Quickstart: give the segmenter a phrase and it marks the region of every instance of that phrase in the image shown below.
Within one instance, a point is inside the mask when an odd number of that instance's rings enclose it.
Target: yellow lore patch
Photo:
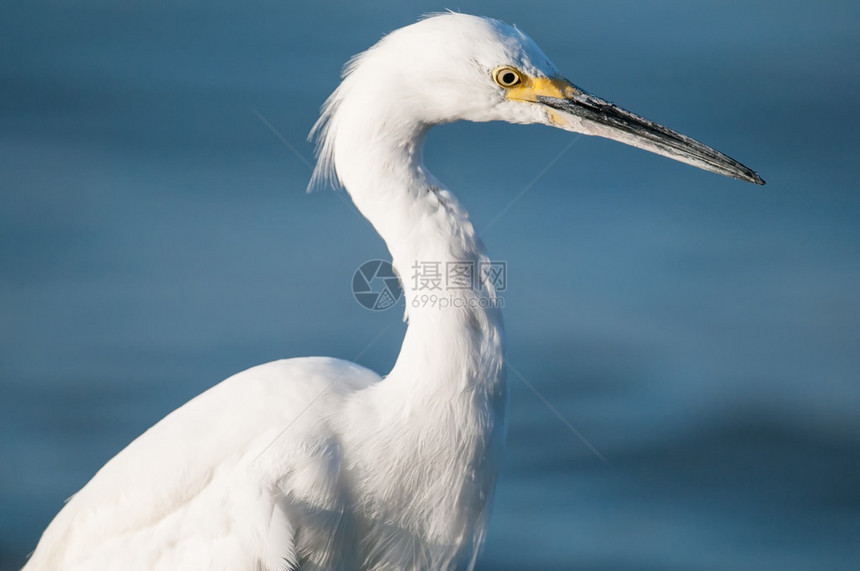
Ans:
[[[557,98],[559,99],[570,98],[581,93],[577,88],[573,86],[570,82],[563,78],[529,77],[523,77],[521,82],[507,90],[506,98],[510,100],[536,102],[539,96]]]

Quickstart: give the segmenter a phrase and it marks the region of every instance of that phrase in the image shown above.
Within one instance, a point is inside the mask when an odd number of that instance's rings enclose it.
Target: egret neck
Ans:
[[[382,382],[367,389],[350,403],[344,433],[357,482],[367,487],[358,496],[375,499],[365,512],[408,522],[425,529],[409,529],[409,533],[430,538],[430,544],[450,546],[430,558],[469,565],[482,538],[504,436],[506,403],[503,358],[503,329],[498,299],[492,282],[481,279],[479,267],[489,261],[464,208],[423,165],[422,148],[429,125],[398,118],[396,109],[387,108],[383,119],[364,109],[359,113],[349,107],[363,97],[344,96],[330,120],[328,137],[338,177],[358,208],[385,241],[404,289],[408,327],[396,364]],[[473,287],[447,288],[446,273],[451,264],[473,269]],[[405,474],[415,495],[387,492],[388,480]],[[390,470],[380,475],[380,454],[384,456]],[[423,270],[439,271],[438,280],[428,279]],[[433,516],[413,518],[402,515],[417,512]]]

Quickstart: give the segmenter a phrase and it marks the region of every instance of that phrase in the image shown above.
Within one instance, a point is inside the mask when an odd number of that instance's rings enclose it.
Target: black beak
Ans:
[[[612,139],[710,171],[764,186],[765,181],[754,171],[724,154],[693,139],[621,108],[611,103],[575,88],[568,91],[568,97],[561,98],[538,96],[536,101],[556,111],[553,115],[561,115],[565,123],[582,123],[580,128],[570,129]]]

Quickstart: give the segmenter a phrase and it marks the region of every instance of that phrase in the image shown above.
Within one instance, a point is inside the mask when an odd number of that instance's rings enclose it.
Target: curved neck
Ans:
[[[364,216],[371,222],[387,245],[404,289],[408,326],[397,361],[385,379],[355,394],[339,421],[345,428],[342,432],[361,486],[357,493],[368,505],[366,512],[386,523],[385,532],[416,548],[415,536],[424,538],[423,548],[410,554],[409,561],[425,561],[430,568],[473,568],[478,546],[482,545],[491,494],[505,432],[506,401],[501,317],[493,284],[477,280],[480,264],[489,262],[464,208],[422,165],[422,144],[429,126],[404,120],[397,109],[385,109],[375,116],[366,113],[380,105],[340,109],[343,113],[332,116],[325,142],[339,178]],[[404,568],[404,561],[397,560],[397,550],[382,551],[372,546],[366,560],[378,563],[374,568]],[[467,287],[452,287],[450,265],[472,266],[474,282]],[[421,493],[414,496],[392,494],[391,478],[406,478]],[[386,470],[379,470],[379,454],[387,454]],[[340,102],[344,107],[357,100],[347,99]],[[390,522],[402,522],[397,532]]]
[[[420,385],[436,392],[441,384],[458,391],[480,385],[492,392],[501,381],[503,350],[500,304],[493,283],[481,277],[491,264],[464,208],[423,166],[422,147],[428,126],[389,119],[383,122],[361,114],[347,114],[354,118],[352,124],[339,124],[333,153],[338,176],[360,211],[373,225],[387,245],[404,289],[408,327],[399,357],[385,384],[408,384],[412,395]]]

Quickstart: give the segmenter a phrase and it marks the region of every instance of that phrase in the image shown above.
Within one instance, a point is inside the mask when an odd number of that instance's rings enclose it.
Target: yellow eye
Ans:
[[[521,73],[517,70],[511,67],[501,67],[495,71],[493,76],[496,83],[504,88],[510,88],[519,84],[522,80]]]

